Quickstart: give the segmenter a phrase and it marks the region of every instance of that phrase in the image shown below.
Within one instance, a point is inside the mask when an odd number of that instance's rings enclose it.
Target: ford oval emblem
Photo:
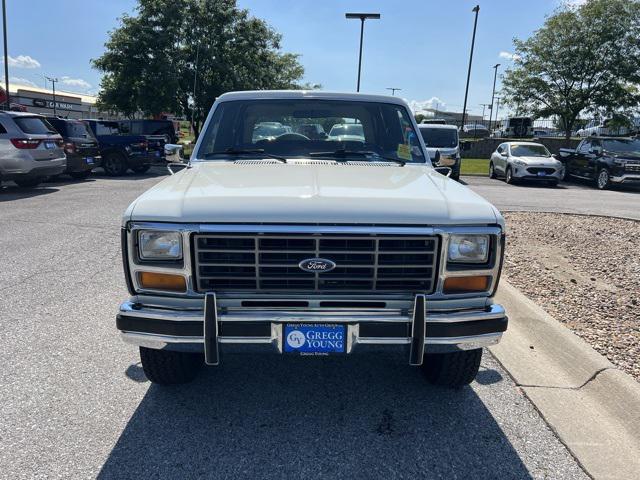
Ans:
[[[307,272],[316,273],[316,272],[321,273],[330,271],[336,268],[336,263],[332,261],[327,259],[317,258],[313,258],[309,259],[305,259],[299,263],[299,268]]]

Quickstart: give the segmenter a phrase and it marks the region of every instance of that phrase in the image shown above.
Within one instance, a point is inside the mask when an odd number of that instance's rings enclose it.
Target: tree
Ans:
[[[94,67],[103,72],[99,102],[103,108],[116,110],[130,116],[138,112],[154,116],[167,111],[190,115],[192,111],[196,124],[203,119],[216,97],[229,90],[268,89],[287,89],[309,87],[297,84],[304,73],[297,54],[280,52],[281,36],[262,20],[250,16],[249,11],[237,8],[235,0],[139,0],[136,16],[122,16],[120,26],[109,34],[105,53],[93,62]]]
[[[557,115],[568,139],[581,113],[594,113],[598,111],[610,116],[637,108],[640,101],[640,41],[640,3],[636,0],[589,0],[577,8],[566,4],[546,20],[544,25],[527,40],[514,39],[515,50],[514,67],[506,71],[503,82],[502,93],[508,103],[527,113],[537,117],[546,117]]]

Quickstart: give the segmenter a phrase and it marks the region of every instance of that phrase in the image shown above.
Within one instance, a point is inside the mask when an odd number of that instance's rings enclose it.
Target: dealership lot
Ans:
[[[477,382],[461,392],[432,387],[399,356],[355,357],[317,361],[309,358],[253,357],[225,357],[220,369],[210,369],[193,384],[173,389],[151,386],[142,373],[136,349],[121,342],[116,333],[114,317],[118,302],[127,296],[122,277],[119,247],[119,216],[130,201],[165,176],[161,169],[149,176],[98,177],[85,182],[48,183],[37,189],[19,189],[11,186],[0,190],[0,209],[4,225],[0,234],[6,260],[0,278],[4,301],[0,305],[2,363],[11,366],[0,371],[3,421],[0,433],[0,473],[8,478],[79,477],[125,478],[144,475],[185,478],[202,476],[280,478],[288,476],[340,478],[380,476],[391,478],[466,478],[543,478],[586,478],[577,464],[497,362],[486,354]]]
[[[499,209],[506,211],[537,211],[599,215],[621,217],[640,220],[640,186],[619,186],[609,190],[601,191],[596,190],[594,186],[581,181],[562,182],[558,187],[552,188],[535,183],[508,185],[504,181],[483,176],[463,176],[462,181],[493,204]]]

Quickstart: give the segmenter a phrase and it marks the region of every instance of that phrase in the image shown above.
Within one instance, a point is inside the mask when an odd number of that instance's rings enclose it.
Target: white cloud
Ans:
[[[421,113],[429,115],[433,115],[433,112],[427,111],[427,109],[436,109],[436,108],[440,111],[446,110],[446,104],[442,100],[437,97],[432,97],[427,100],[407,100],[412,111],[416,114]]]
[[[8,55],[8,63],[10,67],[18,68],[31,69],[40,68],[41,64],[36,60],[30,56],[26,55],[19,55],[15,58]],[[2,61],[4,61],[4,57],[2,57]]]
[[[85,90],[91,89],[92,85],[83,79],[79,78],[72,78],[67,76],[63,76],[60,80],[62,84],[72,87],[79,88]]]
[[[32,81],[28,79],[19,77],[9,77],[9,80],[10,84],[15,84],[23,86],[37,87],[37,85]],[[4,82],[5,84],[4,76],[3,75],[0,79],[1,85],[4,89]]]
[[[517,54],[505,51],[501,51],[499,54],[499,57],[502,58],[506,59],[510,61],[515,61],[520,59],[521,57]]]

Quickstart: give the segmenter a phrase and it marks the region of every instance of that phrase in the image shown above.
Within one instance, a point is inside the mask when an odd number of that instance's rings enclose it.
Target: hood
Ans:
[[[128,209],[124,220],[188,223],[304,223],[438,225],[465,224],[493,224],[502,222],[492,205],[463,185],[439,174],[429,167],[422,165],[393,166],[319,164],[290,164],[214,162],[199,162],[162,181],[139,197]]]

